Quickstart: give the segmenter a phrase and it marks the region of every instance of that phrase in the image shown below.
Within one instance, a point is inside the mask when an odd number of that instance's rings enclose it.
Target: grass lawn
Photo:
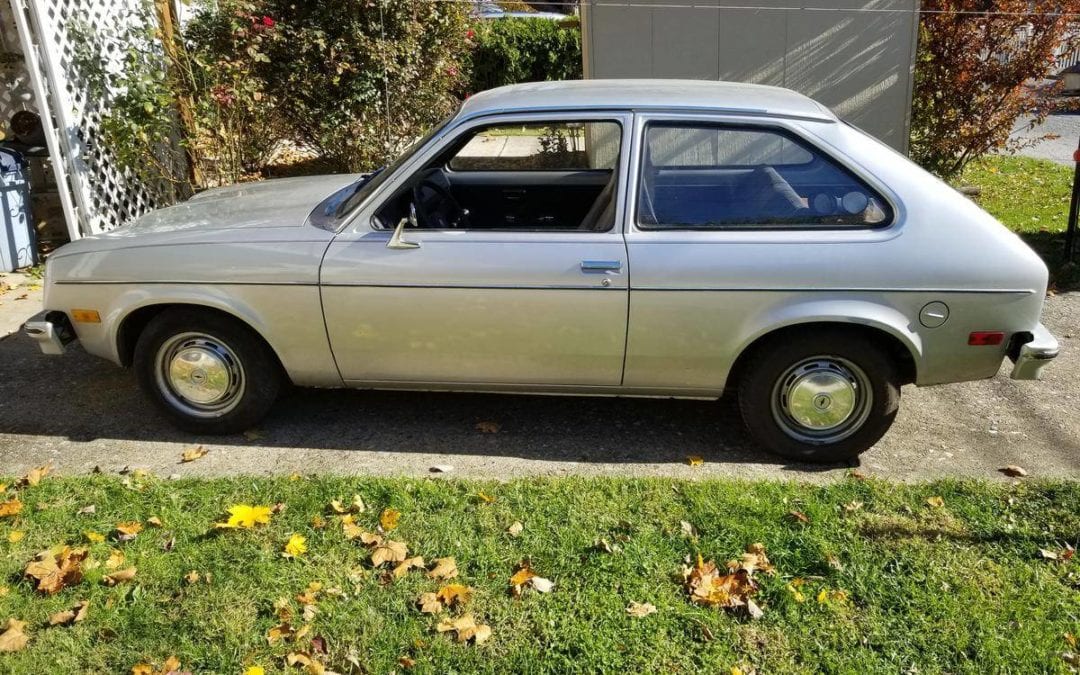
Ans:
[[[1022,236],[1046,261],[1050,268],[1052,281],[1060,288],[1080,288],[1080,271],[1077,266],[1063,267],[1062,253],[1073,182],[1073,168],[1045,160],[1021,157],[987,156],[968,165],[956,184],[980,187],[981,193],[975,200],[1005,225]]]
[[[934,673],[1067,672],[1080,628],[1080,561],[1042,559],[1039,549],[1060,552],[1080,538],[1080,483],[999,484],[950,482],[910,486],[852,478],[824,487],[792,483],[595,479],[522,480],[503,483],[445,480],[318,478],[245,478],[169,481],[146,476],[49,478],[18,490],[23,511],[0,521],[0,621],[24,620],[29,641],[23,650],[0,654],[0,671],[7,673],[125,673],[141,662],[160,667],[172,655],[190,672],[241,673],[253,665],[271,672],[305,672],[286,665],[287,654],[306,652],[333,671],[348,673],[426,672],[752,672]],[[699,554],[722,565],[756,542],[762,543],[777,572],[755,574],[763,617],[690,603],[679,570]],[[353,516],[360,529],[374,532],[385,507],[400,511],[400,521],[386,536],[408,544],[408,556],[455,557],[460,575],[443,583],[415,568],[394,581],[371,565],[371,549],[347,537],[329,503],[360,495],[367,509]],[[420,613],[416,598],[454,581],[474,589],[464,610],[494,631],[484,644],[459,643],[434,629],[441,617]],[[21,573],[37,552],[59,544],[89,547],[82,581],[45,597]],[[267,524],[250,529],[214,529],[233,504],[282,505]],[[517,599],[509,593],[511,576],[522,561],[555,584],[550,594],[527,588]],[[48,617],[89,600],[85,621],[48,628]],[[294,631],[309,623],[304,636],[268,644],[268,631],[282,623],[281,611]],[[307,552],[289,560],[281,552],[293,533],[306,537]],[[133,520],[145,526],[133,541],[116,541],[115,526]],[[135,578],[110,588],[102,577],[135,566]],[[630,602],[651,603],[658,611],[637,619],[625,611]],[[323,585],[311,598],[296,599],[313,581]],[[517,520],[524,526],[516,538],[506,531]],[[107,562],[115,550],[124,561],[110,568]],[[95,543],[87,531],[109,537]]]

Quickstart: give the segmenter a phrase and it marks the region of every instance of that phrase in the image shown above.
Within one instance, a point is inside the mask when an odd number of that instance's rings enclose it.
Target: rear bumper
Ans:
[[[1014,345],[1009,354],[1014,364],[1010,377],[1017,380],[1036,380],[1041,378],[1042,372],[1046,365],[1058,355],[1059,351],[1058,340],[1040,323],[1030,335],[1031,339]]]
[[[23,326],[23,332],[37,343],[42,353],[49,355],[56,355],[63,354],[67,345],[77,338],[66,314],[62,312],[53,310],[46,310],[29,319]]]

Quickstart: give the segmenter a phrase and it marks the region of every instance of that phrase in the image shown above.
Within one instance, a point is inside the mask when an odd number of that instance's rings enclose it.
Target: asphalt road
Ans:
[[[377,475],[429,475],[433,465],[454,467],[446,476],[505,478],[544,475],[570,475],[777,478],[824,481],[843,476],[847,468],[792,465],[768,456],[749,441],[732,406],[724,402],[384,392],[297,390],[284,397],[264,424],[248,436],[199,438],[177,431],[160,418],[138,391],[131,373],[74,348],[62,357],[43,357],[29,340],[16,332],[0,339],[0,475],[18,474],[51,460],[60,474],[142,468],[162,476],[317,473]],[[1018,463],[1035,476],[1080,478],[1080,292],[1049,297],[1044,321],[1062,342],[1062,352],[1043,382],[1009,381],[1007,365],[993,380],[928,388],[904,387],[900,416],[889,435],[862,457],[861,472],[904,481],[950,476],[1002,478],[997,468]],[[0,294],[0,337],[10,332],[40,307],[40,291],[23,288]],[[182,450],[203,443],[211,452],[193,463],[179,464]],[[704,465],[692,468],[685,461],[690,454],[704,457]],[[481,421],[499,425],[496,434],[477,430]]]

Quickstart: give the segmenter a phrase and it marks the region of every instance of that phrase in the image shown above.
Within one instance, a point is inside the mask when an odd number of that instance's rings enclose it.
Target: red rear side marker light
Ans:
[[[968,345],[973,346],[996,346],[1002,344],[1005,337],[1005,333],[1000,331],[978,331],[970,333],[968,341]]]

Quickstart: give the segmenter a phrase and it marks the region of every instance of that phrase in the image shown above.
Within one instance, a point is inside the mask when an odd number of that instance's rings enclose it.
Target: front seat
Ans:
[[[611,169],[611,177],[592,205],[579,226],[578,230],[589,231],[606,231],[614,227],[616,199],[616,188],[618,180],[618,165]]]

